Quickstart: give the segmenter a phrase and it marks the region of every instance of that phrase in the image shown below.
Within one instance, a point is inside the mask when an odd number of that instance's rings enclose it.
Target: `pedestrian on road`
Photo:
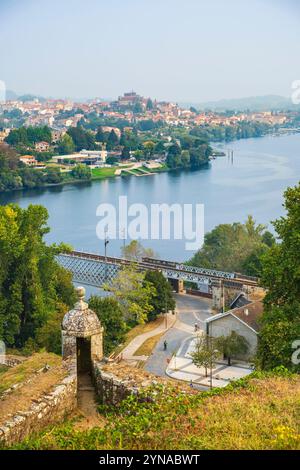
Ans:
[[[195,332],[199,331],[198,330],[198,325],[199,324],[195,323]]]
[[[167,348],[167,341],[165,340],[163,344],[164,345],[164,349],[166,352]]]

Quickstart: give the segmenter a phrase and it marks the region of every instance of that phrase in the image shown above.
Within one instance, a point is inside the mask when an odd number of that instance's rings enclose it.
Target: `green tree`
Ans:
[[[172,289],[168,281],[161,272],[157,271],[152,271],[148,270],[145,275],[145,281],[150,283],[154,286],[156,293],[151,300],[151,302],[153,309],[148,315],[148,320],[154,320],[159,314],[167,312],[170,310],[174,311],[176,304],[172,294]]]
[[[77,164],[71,171],[72,176],[77,179],[82,179],[87,180],[91,179],[91,172],[90,168],[86,165],[82,164]]]
[[[263,258],[263,264],[262,283],[268,290],[266,298],[266,305],[281,305],[290,304],[300,299],[300,235],[300,182],[298,185],[285,191],[284,196],[285,200],[284,207],[286,211],[286,215],[273,222],[280,243],[273,245]]]
[[[272,246],[262,259],[263,267],[261,283],[268,290],[264,302],[264,310],[258,352],[259,363],[264,368],[269,369],[281,365],[299,371],[299,365],[292,363],[293,343],[300,338],[300,229],[300,182],[297,186],[287,189],[284,194],[285,200],[284,204],[286,215],[276,220],[273,224],[281,243]]]
[[[143,143],[143,146],[145,150],[146,155],[149,157],[151,157],[153,154],[155,146],[155,143],[152,141],[147,141]]]
[[[259,337],[258,350],[258,364],[264,369],[269,370],[279,366],[283,366],[295,372],[299,372],[299,364],[293,363],[292,358],[294,348],[299,347],[296,342],[300,337],[300,302],[295,302],[290,305],[274,306],[265,306],[262,321],[262,326]]]
[[[67,310],[67,307],[63,304],[57,307],[57,311],[51,312],[50,311],[49,316],[45,322],[41,327],[37,329],[33,346],[37,345],[41,348],[45,348],[48,352],[52,352],[60,355],[62,351],[62,338],[61,327],[62,321]],[[34,338],[28,338],[32,341]]]
[[[147,100],[146,109],[148,110],[152,110],[154,107],[152,100],[150,98]]]
[[[97,131],[95,138],[96,142],[106,143],[104,142],[106,142],[105,135],[101,126],[100,126]]]
[[[248,216],[247,221],[243,224],[239,223],[227,224],[221,224],[216,227],[205,235],[204,244],[202,248],[195,254],[189,262],[192,265],[218,269],[233,272],[242,272],[249,275],[256,274],[261,275],[261,265],[259,255],[266,252],[269,248],[265,241],[271,242],[272,235],[267,237],[266,227],[260,224],[256,224],[252,216]]]
[[[18,167],[19,162],[19,158],[17,154],[14,149],[5,144],[0,144],[0,175],[3,171],[12,170],[16,170]]]
[[[114,349],[124,340],[125,334],[128,330],[128,327],[125,322],[122,309],[117,300],[111,297],[106,297],[102,298],[98,296],[92,296],[89,300],[89,306],[97,315],[104,329],[104,350],[105,354],[109,354]]]
[[[75,150],[77,151],[84,150],[82,149],[90,150],[95,148],[95,138],[93,134],[89,131],[84,130],[81,126],[77,126],[79,127],[72,127],[68,129],[67,133],[72,139],[75,146]]]
[[[190,149],[190,162],[191,168],[196,169],[200,168],[202,165],[208,162],[208,159],[211,154],[211,148],[206,144],[202,144],[198,147],[195,147]]]
[[[112,129],[108,137],[107,141],[107,145],[108,149],[112,150],[113,149],[119,144],[119,139],[115,131]]]
[[[204,367],[205,371],[205,377],[207,377],[209,368],[214,366],[215,362],[220,354],[217,348],[217,344],[214,338],[203,335],[199,335],[196,340],[194,351],[190,355],[194,364],[198,367]]]
[[[47,183],[54,184],[60,183],[62,180],[62,175],[59,168],[53,167],[48,166],[46,170],[46,179]]]
[[[128,147],[123,147],[121,155],[121,159],[124,160],[128,160],[130,157],[130,152]]]
[[[181,165],[181,149],[178,144],[173,144],[168,148],[168,152],[166,162],[168,167],[172,169],[175,169],[180,167]]]
[[[190,165],[190,154],[188,150],[183,150],[181,154],[181,164],[183,168],[188,168]]]
[[[74,153],[75,147],[72,137],[68,134],[66,134],[62,136],[58,143],[58,151],[60,155],[66,155]]]
[[[73,291],[70,277],[65,278],[64,283],[68,288],[62,299],[60,283],[65,272],[57,263],[55,255],[67,248],[63,246],[46,246],[44,236],[50,231],[47,225],[48,213],[44,207],[31,205],[25,210],[14,204],[6,206],[0,206],[0,337],[9,345],[23,346],[28,338],[34,338],[37,331],[57,309],[58,304],[63,302],[67,305],[72,305],[73,299]]]
[[[136,102],[133,107],[133,109],[132,107],[133,113],[138,114],[143,113],[144,110],[142,104],[140,102]]]
[[[123,247],[122,246],[121,252],[122,250],[122,256],[127,259],[133,261],[141,261],[143,257],[149,257],[154,259],[155,255],[154,251],[150,248],[145,248],[140,242],[136,240],[132,240],[129,244]]]
[[[244,356],[248,352],[249,348],[249,344],[245,337],[236,333],[235,331],[232,331],[230,335],[226,336],[221,336],[216,339],[216,345],[219,350],[224,354],[228,361],[228,366],[232,365],[231,364],[231,359],[237,357]]]

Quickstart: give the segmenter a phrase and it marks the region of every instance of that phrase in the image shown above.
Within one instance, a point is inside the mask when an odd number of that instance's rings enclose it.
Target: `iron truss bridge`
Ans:
[[[110,284],[119,271],[123,267],[131,265],[132,261],[120,258],[108,257],[91,253],[75,251],[67,253],[63,253],[57,256],[58,262],[65,268],[72,273],[73,281],[86,284],[100,288],[103,284]],[[150,258],[142,258],[142,261],[136,263],[137,267],[140,271],[153,270],[159,270],[166,278],[176,280],[193,282],[199,285],[203,284],[210,285],[217,281],[231,284],[254,286],[258,284],[258,279],[253,277],[238,274],[185,265],[185,264]]]

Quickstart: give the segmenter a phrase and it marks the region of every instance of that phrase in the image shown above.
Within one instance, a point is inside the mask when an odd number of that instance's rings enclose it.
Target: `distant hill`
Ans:
[[[14,91],[10,90],[6,90],[6,100],[17,100],[18,98],[18,96]]]
[[[299,105],[295,105],[292,103],[290,98],[277,95],[266,95],[262,96],[247,97],[236,99],[225,99],[217,101],[211,101],[200,103],[186,103],[181,103],[182,106],[187,107],[193,106],[197,109],[202,110],[207,109],[217,111],[233,110],[240,111],[247,111],[245,110],[253,111],[276,110],[299,109]]]
[[[27,101],[31,101],[35,99],[37,99],[40,101],[45,101],[45,99],[44,97],[32,94],[26,94],[20,95],[15,92],[12,90],[6,90],[6,100],[16,100],[25,102]]]

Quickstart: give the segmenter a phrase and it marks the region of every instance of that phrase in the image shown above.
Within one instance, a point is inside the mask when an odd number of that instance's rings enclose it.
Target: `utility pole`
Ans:
[[[121,234],[122,232],[123,244],[123,250],[125,249],[126,243],[126,239],[125,234],[126,236],[125,229],[126,228],[123,228]],[[123,252],[123,254],[125,258],[125,254]]]
[[[165,291],[165,328],[167,329],[168,322],[167,313],[167,295]]]
[[[224,284],[224,280],[221,280],[222,286],[222,313],[226,312],[225,311],[225,297]]]

